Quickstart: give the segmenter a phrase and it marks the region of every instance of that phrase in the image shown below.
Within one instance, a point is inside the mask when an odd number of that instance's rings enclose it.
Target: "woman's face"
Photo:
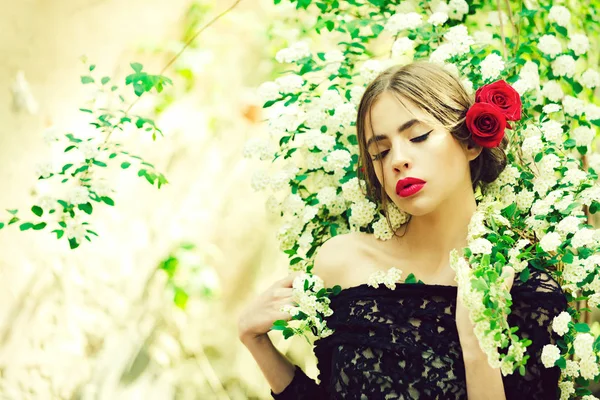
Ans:
[[[368,154],[372,161],[378,180],[391,200],[402,210],[414,216],[425,215],[435,210],[442,204],[446,203],[450,208],[459,204],[466,194],[472,194],[472,188],[469,167],[469,162],[479,155],[481,148],[468,148],[455,139],[447,129],[435,124],[433,118],[411,102],[404,100],[402,105],[392,93],[383,92],[371,107],[371,115],[366,117],[365,132]],[[426,182],[419,191],[413,193],[418,186],[412,187],[413,191],[399,190],[398,181],[409,177],[417,178]]]

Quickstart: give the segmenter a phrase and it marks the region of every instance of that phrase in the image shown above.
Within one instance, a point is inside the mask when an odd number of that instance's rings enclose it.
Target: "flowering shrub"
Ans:
[[[32,216],[26,217],[17,210],[7,210],[11,216],[6,222],[0,222],[0,229],[7,225],[15,224],[20,221],[19,227],[20,231],[50,228],[58,239],[67,238],[71,249],[77,248],[84,239],[91,241],[90,235],[98,235],[92,229],[87,217],[92,215],[95,203],[114,206],[114,201],[111,196],[114,191],[103,176],[102,169],[108,168],[110,164],[119,162],[121,169],[129,169],[133,164],[137,169],[137,175],[144,178],[151,184],[159,188],[168,182],[164,175],[158,172],[152,164],[143,160],[140,156],[132,154],[125,149],[123,144],[111,137],[116,132],[142,131],[142,134],[151,135],[154,141],[161,132],[152,119],[131,112],[136,100],[127,105],[126,95],[117,84],[111,84],[111,77],[93,77],[95,65],[89,65],[87,75],[81,76],[81,83],[85,85],[95,85],[95,92],[89,106],[79,109],[90,117],[89,125],[93,127],[90,131],[60,134],[56,128],[49,128],[44,134],[45,141],[50,145],[63,146],[62,155],[37,167],[38,180],[52,180],[60,186],[52,195],[42,195],[31,208]],[[132,86],[137,100],[145,93],[155,90],[160,93],[166,85],[171,84],[170,78],[160,75],[151,75],[144,71],[140,63],[131,63],[132,72],[125,79],[125,84]],[[117,103],[116,107],[110,105]]]
[[[439,64],[458,77],[468,92],[502,79],[519,92],[524,112],[507,133],[509,137],[508,164],[497,180],[476,193],[477,209],[469,225],[468,248],[449,254],[459,287],[459,294],[468,308],[479,340],[492,366],[500,367],[504,376],[515,371],[525,374],[526,358],[521,357],[531,341],[519,338],[505,320],[512,303],[510,295],[503,286],[502,266],[510,265],[518,273],[517,278],[526,281],[532,268],[545,270],[562,286],[570,306],[552,327],[563,336],[558,343],[546,346],[542,360],[547,367],[560,366],[562,399],[574,395],[592,397],[586,385],[598,376],[597,360],[600,342],[585,323],[576,323],[589,308],[578,308],[578,302],[587,301],[590,308],[600,304],[599,235],[586,219],[600,208],[600,192],[597,173],[600,167],[600,156],[591,151],[600,121],[600,110],[593,90],[600,85],[600,74],[594,66],[599,56],[593,33],[598,33],[598,4],[570,7],[532,0],[519,3],[518,9],[507,0],[506,11],[496,9],[496,4],[468,3],[462,0],[428,2],[375,0],[342,2],[334,1],[290,0],[291,4],[317,18],[300,17],[306,36],[278,52],[275,59],[288,67],[285,74],[257,88],[268,114],[268,137],[249,141],[244,155],[272,161],[269,169],[257,171],[251,183],[255,190],[269,190],[268,209],[283,219],[278,236],[281,249],[290,257],[290,269],[311,272],[315,250],[331,236],[352,231],[369,232],[384,241],[392,237],[394,230],[407,220],[405,213],[390,205],[391,227],[376,204],[362,193],[365,183],[357,170],[358,150],[355,128],[356,108],[367,84],[388,66],[424,59]],[[279,320],[274,326],[285,331],[287,324]],[[309,332],[314,327],[309,322],[302,327]],[[324,308],[319,320],[331,311]]]

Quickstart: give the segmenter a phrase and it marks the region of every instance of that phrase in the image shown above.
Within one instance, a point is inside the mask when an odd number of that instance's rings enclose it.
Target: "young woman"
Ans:
[[[317,252],[313,272],[322,278],[328,287],[340,284],[344,290],[330,304],[334,312],[326,321],[334,333],[315,342],[320,384],[313,381],[275,349],[267,335],[274,320],[291,318],[280,310],[282,305],[291,304],[293,275],[277,282],[245,309],[239,321],[239,338],[253,355],[270,385],[274,399],[553,399],[557,397],[559,367],[545,368],[540,361],[542,347],[556,339],[550,327],[553,318],[566,308],[566,300],[559,286],[547,273],[531,268],[531,277],[525,283],[517,278],[509,282],[514,302],[508,323],[519,328],[518,334],[533,340],[525,356],[529,357],[526,376],[515,374],[503,377],[498,369],[491,368],[474,335],[467,311],[457,297],[455,275],[449,264],[449,251],[467,246],[468,224],[476,208],[475,192],[478,186],[494,181],[506,166],[506,137],[494,145],[479,146],[467,126],[466,113],[475,101],[454,76],[439,66],[424,61],[385,70],[366,89],[358,109],[357,126],[361,165],[364,169],[369,197],[385,210],[390,201],[411,216],[389,241],[376,240],[372,234],[355,232],[334,237],[326,241]],[[373,287],[366,284],[370,275],[378,271],[386,271],[395,266],[406,276],[411,273],[426,284],[399,284],[393,291],[382,285]]]

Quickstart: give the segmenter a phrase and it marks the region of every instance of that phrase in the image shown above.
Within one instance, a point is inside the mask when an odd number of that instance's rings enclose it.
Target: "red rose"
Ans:
[[[507,120],[512,121],[517,121],[521,119],[521,113],[522,105],[519,93],[511,86],[503,80],[500,80],[493,83],[480,87],[476,92],[475,99],[476,103],[491,103],[499,107]]]
[[[475,103],[468,110],[466,116],[466,123],[467,127],[471,133],[474,142],[483,147],[490,148],[498,146],[504,136],[505,129],[507,123],[501,109],[493,104],[489,103]]]

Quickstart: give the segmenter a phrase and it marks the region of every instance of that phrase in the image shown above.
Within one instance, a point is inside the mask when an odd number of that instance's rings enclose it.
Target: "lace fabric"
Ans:
[[[455,318],[457,288],[453,286],[414,284],[399,284],[394,291],[382,286],[375,288],[364,284],[345,289],[337,296],[332,298],[331,307],[335,312],[327,319],[328,326],[335,330],[331,336],[316,340],[314,349],[319,369],[318,384],[297,367],[292,382],[279,394],[270,393],[274,399],[467,399],[467,393],[464,363]],[[541,362],[541,352],[544,344],[553,343],[558,338],[551,328],[552,319],[567,308],[566,299],[559,285],[546,273],[532,268],[530,278],[523,283],[517,275],[512,289],[513,305],[508,321],[511,326],[518,326],[517,335],[533,342],[527,349],[527,373],[523,377],[517,372],[503,378],[506,399],[557,399],[560,368],[545,368]]]

